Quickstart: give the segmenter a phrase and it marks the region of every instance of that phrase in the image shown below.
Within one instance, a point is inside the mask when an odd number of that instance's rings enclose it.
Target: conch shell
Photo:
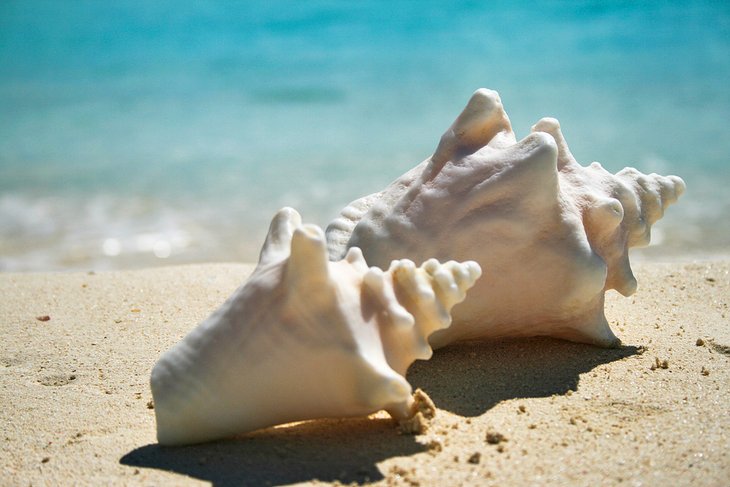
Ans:
[[[387,271],[367,267],[359,249],[351,248],[342,261],[329,263],[324,233],[317,225],[302,225],[298,212],[285,207],[274,217],[257,266],[250,279],[208,318],[160,358],[150,375],[160,444],[175,445],[203,442],[297,420],[362,415],[385,409],[398,419],[404,419],[415,413],[410,385],[403,376],[413,360],[430,358],[432,352],[427,339],[431,333],[450,325],[450,307],[461,301],[482,271],[475,262],[440,264],[432,258],[418,268],[409,260],[394,261]]]
[[[595,162],[584,168],[572,156],[556,119],[544,118],[532,127],[532,134],[517,142],[497,92],[480,88],[450,128],[444,134],[434,154],[381,191],[350,203],[326,230],[331,259],[338,259],[351,247],[360,247],[369,265],[383,265],[395,258],[407,257],[416,261],[428,257],[476,260],[490,276],[478,282],[466,301],[454,309],[452,326],[433,335],[429,341],[436,348],[457,340],[489,337],[546,335],[608,347],[620,344],[604,317],[604,293],[611,288],[626,296],[633,294],[637,285],[629,263],[628,248],[649,244],[651,227],[685,190],[685,183],[677,176],[645,175],[630,167],[612,175]]]

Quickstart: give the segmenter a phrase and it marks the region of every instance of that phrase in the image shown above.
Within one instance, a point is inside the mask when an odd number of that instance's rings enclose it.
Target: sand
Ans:
[[[396,485],[729,485],[730,473],[730,261],[679,264],[644,264],[635,266],[640,291],[628,299],[609,292],[605,313],[624,346],[609,350],[544,338],[461,344],[437,352],[432,360],[412,365],[407,379],[428,393],[438,409],[429,432],[418,436],[401,435],[383,412],[366,418],[314,421],[272,428],[228,441],[180,448],[157,447],[148,376],[155,359],[223,301],[251,273],[251,265],[201,265],[106,273],[0,274],[0,360],[2,451],[0,458],[1,485],[275,485],[295,483],[371,483]]]

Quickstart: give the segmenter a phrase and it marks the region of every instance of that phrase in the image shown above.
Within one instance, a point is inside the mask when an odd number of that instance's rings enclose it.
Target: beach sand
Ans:
[[[417,436],[399,435],[385,413],[359,418],[312,421],[268,429],[228,441],[178,448],[161,448],[156,444],[154,415],[148,381],[151,368],[159,356],[230,295],[252,270],[252,266],[215,264],[103,273],[0,274],[2,447],[0,467],[1,485],[274,485],[296,483],[378,483],[388,485],[729,485],[730,465],[730,260],[712,262],[635,265],[640,290],[628,299],[611,292],[607,296],[606,314],[623,347],[609,350],[544,338],[461,344],[437,351],[430,361],[413,364],[408,381],[427,392],[439,409],[428,433]]]

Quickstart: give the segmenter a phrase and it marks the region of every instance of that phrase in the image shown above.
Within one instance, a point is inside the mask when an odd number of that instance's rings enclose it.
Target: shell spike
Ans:
[[[304,225],[299,227],[294,231],[291,242],[291,253],[287,265],[287,278],[294,281],[307,282],[314,282],[326,280],[328,276],[328,257],[325,239],[323,231],[318,227],[314,225]]]
[[[669,203],[674,203],[686,190],[686,184],[683,179],[677,176],[673,175],[666,176],[671,182],[673,186],[674,192],[674,198],[667,198]]]
[[[387,319],[385,326],[392,326],[398,328],[410,329],[414,324],[414,317],[398,301],[393,288],[391,274],[387,273],[376,267],[373,267],[366,272],[363,277],[363,284],[378,303],[380,308]]]
[[[555,140],[551,135],[544,132],[534,132],[523,139],[510,149],[514,149],[514,156],[521,159],[513,166],[516,168],[523,168],[524,171],[528,171],[533,177],[536,175],[533,171],[538,171],[557,176],[559,149]]]
[[[565,139],[562,133],[559,121],[557,119],[549,117],[544,117],[531,127],[531,132],[545,132],[552,136],[556,143],[558,148],[558,156],[557,161],[559,170],[565,166],[571,164],[578,164],[571,152]]]
[[[633,295],[636,291],[638,287],[638,283],[634,275],[628,260],[628,255],[626,255],[623,263],[616,264],[615,276],[610,274],[607,279],[607,288],[613,288],[622,295],[626,297]]]
[[[267,236],[259,257],[259,265],[264,265],[279,261],[289,256],[291,242],[294,230],[301,225],[301,216],[294,208],[284,207],[277,212],[271,222]]]
[[[593,205],[588,208],[584,214],[584,224],[590,235],[592,234],[598,237],[604,237],[612,233],[621,223],[624,217],[624,210],[622,205],[616,198],[608,197],[602,197],[597,199]]]
[[[475,261],[468,261],[461,263],[454,261],[449,261],[444,264],[444,266],[453,276],[454,281],[460,291],[464,293],[473,286],[475,282],[481,275],[481,268]]]
[[[506,139],[506,143],[514,143],[514,136],[509,118],[504,110],[499,94],[495,91],[486,89],[479,89],[472,96],[463,111],[442,137],[432,159],[439,166],[460,153],[474,152],[497,139]]]
[[[380,380],[380,383],[374,386],[364,388],[363,390],[369,389],[373,391],[366,399],[370,404],[370,407],[375,410],[382,409],[388,409],[398,404],[410,404],[412,388],[405,378],[391,371],[391,376]]]
[[[604,348],[616,348],[621,345],[621,341],[612,331],[607,321],[603,312],[603,303],[596,314],[591,318],[589,318],[578,327],[574,329],[575,335],[567,338],[571,340],[592,344]]]
[[[467,261],[462,264],[467,268],[470,278],[470,282],[474,283],[478,279],[482,276],[482,270],[479,264],[475,261]]]
[[[368,267],[361,250],[357,247],[352,247],[348,249],[348,250],[344,258],[349,263],[356,267],[363,272],[367,271]]]

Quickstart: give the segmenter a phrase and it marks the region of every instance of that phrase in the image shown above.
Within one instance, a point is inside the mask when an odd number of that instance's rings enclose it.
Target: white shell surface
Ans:
[[[349,247],[360,247],[369,265],[383,266],[395,258],[405,257],[417,261],[427,257],[476,260],[487,275],[477,283],[466,301],[454,308],[452,326],[433,335],[429,340],[436,348],[460,339],[546,335],[604,346],[614,346],[621,343],[610,329],[603,312],[604,294],[610,288],[628,296],[637,288],[629,262],[628,247],[649,244],[651,227],[685,190],[685,183],[677,176],[645,175],[630,167],[612,175],[597,163],[582,167],[572,156],[556,119],[540,119],[528,136],[518,142],[497,92],[480,88],[451,127],[444,134],[433,156],[403,175],[384,190],[352,202],[326,230],[330,257],[337,260]]]
[[[341,261],[329,263],[323,231],[314,225],[302,225],[298,212],[285,207],[274,217],[257,267],[250,279],[208,318],[158,360],[150,376],[160,444],[179,445],[219,439],[273,425],[305,419],[365,415],[386,408],[396,419],[409,416],[414,401],[404,373],[413,360],[429,358],[432,352],[427,339],[432,332],[450,325],[449,309],[462,300],[481,272],[476,262],[439,264],[431,259],[419,268],[409,260],[394,261],[386,271],[367,267],[359,249],[350,249]]]

